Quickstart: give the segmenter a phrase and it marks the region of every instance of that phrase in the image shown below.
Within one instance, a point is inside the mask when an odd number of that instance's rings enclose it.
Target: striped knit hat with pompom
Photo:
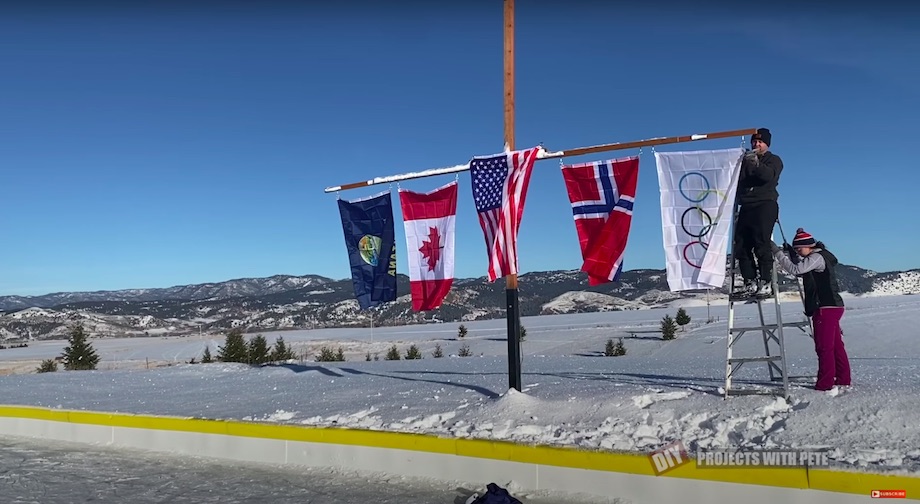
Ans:
[[[807,233],[801,228],[799,228],[796,233],[792,245],[795,248],[809,247],[813,247],[816,245],[816,241],[811,234]]]

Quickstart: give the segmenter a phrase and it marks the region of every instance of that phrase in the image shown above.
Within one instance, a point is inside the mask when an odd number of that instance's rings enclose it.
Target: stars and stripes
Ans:
[[[483,232],[488,254],[488,276],[490,281],[512,274],[516,274],[518,270],[517,247],[517,234],[520,226],[530,178],[539,148],[507,152],[495,156],[474,157],[470,162],[470,169],[474,202]]]

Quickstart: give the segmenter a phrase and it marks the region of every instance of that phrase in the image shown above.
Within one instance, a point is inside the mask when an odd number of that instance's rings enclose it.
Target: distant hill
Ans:
[[[373,312],[373,323],[377,326],[500,318],[505,317],[504,281],[488,282],[485,277],[456,279],[443,307],[430,312],[412,311],[408,276],[398,274],[398,288],[401,295],[396,301],[366,312],[360,310],[354,298],[351,278],[336,280],[316,275],[276,275],[271,277],[234,279],[223,282],[158,288],[111,291],[56,293],[38,296],[0,296],[0,339],[32,338],[39,339],[64,337],[70,324],[79,320],[97,336],[137,336],[188,333],[219,330],[240,326],[253,331],[301,328],[368,326]],[[522,316],[532,315],[659,308],[681,298],[705,298],[705,291],[673,293],[668,290],[665,270],[639,269],[622,272],[620,281],[597,286],[588,286],[585,274],[575,270],[523,273],[519,278],[519,291]],[[854,295],[891,295],[920,293],[920,269],[880,273],[843,264],[838,270],[842,289]],[[780,291],[796,291],[794,279],[782,277]],[[709,294],[714,299],[726,296],[730,282],[728,278],[724,287]]]

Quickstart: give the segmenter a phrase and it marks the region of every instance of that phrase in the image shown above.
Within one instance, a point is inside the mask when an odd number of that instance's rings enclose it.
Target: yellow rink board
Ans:
[[[0,417],[17,418],[99,426],[224,435],[299,442],[323,443],[415,451],[579,469],[650,476],[655,476],[655,469],[646,453],[622,453],[576,448],[519,444],[505,441],[440,437],[422,434],[245,422],[239,421],[52,409],[36,407],[0,405]],[[863,471],[795,468],[745,467],[718,470],[696,467],[696,463],[687,463],[658,476],[662,478],[681,478],[728,483],[747,484],[859,494],[868,496],[872,490],[904,490],[908,499],[920,499],[920,476],[888,475]]]

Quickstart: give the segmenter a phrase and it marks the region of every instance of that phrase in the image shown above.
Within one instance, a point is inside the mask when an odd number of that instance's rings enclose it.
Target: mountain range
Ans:
[[[15,340],[65,338],[73,322],[80,322],[96,337],[177,335],[204,332],[223,332],[233,327],[241,327],[250,332],[308,328],[397,325],[505,318],[505,282],[500,279],[493,283],[484,277],[455,279],[452,290],[441,307],[434,311],[418,312],[412,310],[408,276],[399,274],[397,287],[399,295],[398,300],[367,310],[360,310],[354,297],[351,279],[333,279],[316,275],[279,275],[263,278],[243,278],[221,282],[158,288],[87,292],[65,292],[34,296],[0,296],[0,339]],[[730,287],[730,276],[721,290],[669,292],[666,270],[638,269],[623,272],[619,281],[590,287],[585,274],[576,270],[533,272],[522,274],[518,278],[521,316],[568,313],[644,309],[668,306],[678,300],[690,298],[696,300],[725,298]],[[920,269],[881,273],[849,265],[840,265],[837,270],[842,290],[852,295],[895,295],[920,293]],[[794,277],[780,277],[780,292],[798,292]]]

